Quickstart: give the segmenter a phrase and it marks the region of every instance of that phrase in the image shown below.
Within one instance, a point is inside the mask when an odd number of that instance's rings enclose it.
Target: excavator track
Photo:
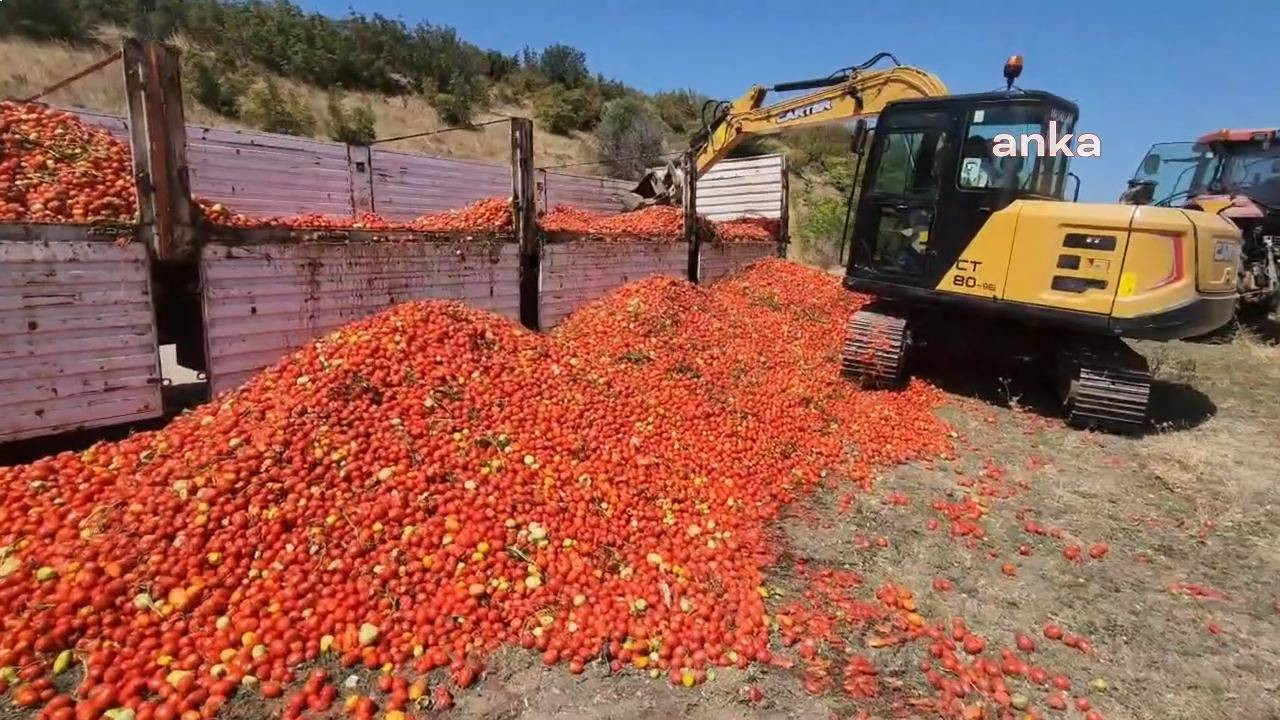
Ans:
[[[842,352],[842,369],[844,374],[868,388],[897,387],[904,381],[905,354],[910,343],[910,332],[906,318],[888,307],[870,306],[866,309],[855,312],[850,321],[848,337]]]
[[[1065,348],[1062,356],[1060,385],[1063,389],[1066,422],[1073,427],[1090,428],[1119,433],[1139,433],[1146,427],[1148,402],[1150,397],[1151,375],[1145,358],[1117,338],[1103,338],[1070,343]]]

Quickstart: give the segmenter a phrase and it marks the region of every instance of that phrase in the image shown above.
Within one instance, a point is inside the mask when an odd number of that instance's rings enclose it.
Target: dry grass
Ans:
[[[1267,669],[1280,661],[1280,554],[1280,513],[1275,429],[1280,421],[1280,350],[1246,334],[1229,344],[1143,344],[1157,367],[1156,399],[1169,421],[1163,429],[1138,439],[1069,431],[1052,421],[984,406],[978,411],[996,423],[977,422],[975,412],[949,410],[977,453],[961,466],[971,474],[982,457],[991,457],[1029,487],[1010,501],[993,503],[986,541],[974,551],[935,537],[915,543],[885,571],[921,585],[933,574],[964,578],[953,595],[935,597],[946,612],[962,615],[1006,644],[1015,630],[1035,630],[1051,619],[1091,638],[1098,649],[1094,659],[1054,647],[1040,659],[1070,674],[1077,684],[1099,675],[1108,679],[1116,691],[1095,700],[1107,718],[1279,717],[1278,681]],[[955,492],[953,473],[910,467],[893,474],[883,485],[919,498]],[[1072,564],[1062,557],[1064,542],[1092,543],[1106,540],[1113,550],[1103,561]],[[1026,533],[1014,513],[1029,507],[1033,518],[1064,531],[1062,543]],[[1225,591],[1226,602],[1199,600],[1168,590],[1175,581],[1196,583]],[[999,574],[999,564],[1012,561],[1018,566],[1016,579]],[[1029,558],[1011,552],[1024,543],[1035,547]],[[901,531],[918,534],[918,515]],[[1026,468],[1032,457],[1048,464],[1034,471]],[[1221,626],[1220,636],[1207,631],[1210,622]]]
[[[107,48],[119,45],[120,32],[107,30],[102,36],[103,48],[76,46],[60,42],[42,42],[10,37],[0,38],[0,98],[19,98],[29,96],[86,67],[110,52]],[[392,148],[461,158],[505,162],[510,158],[510,136],[504,124],[473,130],[460,130],[389,144]],[[374,110],[378,137],[391,137],[446,128],[432,107],[419,96],[393,97],[355,92],[351,98],[367,104]],[[52,105],[83,108],[124,115],[127,107],[120,64],[114,64],[42,99]],[[535,162],[540,166],[593,161],[597,159],[589,136],[577,132],[570,138],[535,130]],[[276,78],[281,85],[303,97],[319,122],[316,136],[326,139],[326,95],[324,89]],[[219,127],[243,128],[247,126],[189,102],[185,109],[188,122]],[[500,106],[478,115],[477,123],[505,116],[531,116],[532,109],[520,106]],[[606,174],[597,165],[572,169],[587,174]]]

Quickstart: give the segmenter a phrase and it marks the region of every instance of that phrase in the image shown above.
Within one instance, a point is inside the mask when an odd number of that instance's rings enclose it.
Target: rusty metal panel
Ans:
[[[312,338],[401,302],[430,298],[455,299],[518,321],[519,314],[517,245],[509,243],[481,244],[422,242],[397,243],[376,242],[236,245],[212,244],[202,247],[200,272],[211,390],[214,395],[235,387],[260,370],[271,365]]]
[[[754,242],[747,242],[712,244],[702,244],[700,258],[701,267],[700,276],[702,283],[709,283],[728,274],[732,273],[757,260],[767,257],[778,257],[778,244],[774,242]]]
[[[747,216],[779,218],[782,213],[785,191],[784,172],[784,158],[781,154],[722,161],[697,180],[697,207],[700,214],[718,221]]]
[[[664,275],[680,278],[687,276],[688,246],[681,242],[662,242],[636,240],[615,242],[577,241],[547,244],[543,249],[539,298],[542,329],[553,327],[578,308],[627,283],[652,275]]]
[[[376,213],[391,220],[409,220],[426,213],[459,208],[483,198],[512,196],[512,171],[510,165],[422,155],[375,148],[371,152],[373,205]]]
[[[313,212],[341,216],[353,215],[352,184],[346,144],[251,131],[221,129],[188,124],[187,130],[187,157],[193,195],[225,204],[236,212],[251,216],[289,215]]]
[[[0,442],[159,417],[163,412],[156,331],[151,301],[149,263],[144,244],[93,240],[0,240]]]
[[[561,204],[608,214],[626,211],[624,199],[634,186],[634,182],[609,177],[582,175],[552,171],[539,171],[538,182],[543,186],[538,189],[541,210],[545,211]]]

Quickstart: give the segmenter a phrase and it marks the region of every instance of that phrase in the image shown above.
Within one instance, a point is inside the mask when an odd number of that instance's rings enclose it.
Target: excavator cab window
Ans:
[[[946,133],[936,131],[896,131],[887,133],[884,158],[878,170],[872,192],[902,194],[935,192],[941,172],[940,162],[944,155]]]
[[[1049,137],[1051,121],[1058,137],[1072,132],[1078,112],[1072,102],[1039,90],[1013,93],[988,93],[902,101],[889,104],[879,117],[867,160],[866,186],[855,208],[848,277],[882,283],[928,289],[936,286],[992,215],[1019,199],[1064,199],[1068,174],[1067,158],[1040,153],[995,153],[993,146],[999,135]]]
[[[884,148],[871,190],[872,194],[890,201],[881,206],[881,215],[871,259],[873,266],[882,271],[916,275],[925,271],[927,263],[928,240],[933,221],[932,207],[943,173],[947,133],[939,129],[904,130],[885,131]]]
[[[949,144],[954,124],[948,113],[925,111],[881,118],[874,137],[868,168],[867,187],[855,226],[854,254],[860,263],[877,273],[906,277],[919,277],[927,273],[931,264],[930,244],[939,193],[949,172],[951,157]]]
[[[1047,156],[1044,144],[1050,136],[1049,128],[1050,118],[1054,124],[1054,134],[1059,137],[1072,133],[1075,117],[1066,113],[1054,113],[1050,107],[1036,103],[1009,103],[1005,104],[986,104],[972,109],[968,114],[965,138],[962,148],[958,184],[962,190],[999,189],[1061,199],[1064,193],[1068,156]],[[1017,154],[1011,156],[997,151],[997,143],[1001,137],[1012,138],[1017,141]],[[1040,138],[1023,143],[1022,138]]]

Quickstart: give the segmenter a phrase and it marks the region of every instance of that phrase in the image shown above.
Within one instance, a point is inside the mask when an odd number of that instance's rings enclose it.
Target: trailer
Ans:
[[[0,422],[0,443],[153,420],[178,411],[187,398],[208,399],[230,390],[323,332],[405,301],[444,297],[496,312],[535,330],[549,329],[580,306],[629,281],[659,273],[707,283],[753,260],[785,252],[785,231],[774,241],[717,244],[697,235],[697,189],[690,186],[683,237],[608,239],[544,234],[537,228],[536,215],[562,203],[606,213],[625,210],[628,182],[616,178],[534,168],[532,121],[520,118],[510,120],[511,154],[509,163],[485,162],[184,123],[175,50],[128,40],[122,53],[130,102],[129,117],[76,110],[82,120],[113,134],[131,146],[139,206],[138,224],[130,226],[0,224]],[[193,211],[195,198],[228,205],[245,214],[260,216],[313,212],[354,218],[370,211],[397,221],[495,196],[511,198],[513,226],[503,231],[465,233],[224,227],[205,222]],[[785,159],[773,157],[725,162],[700,179],[713,193],[707,207],[718,217],[786,218]],[[169,345],[189,384],[181,402],[166,398],[166,386],[178,379],[174,364],[160,362],[160,351]]]

